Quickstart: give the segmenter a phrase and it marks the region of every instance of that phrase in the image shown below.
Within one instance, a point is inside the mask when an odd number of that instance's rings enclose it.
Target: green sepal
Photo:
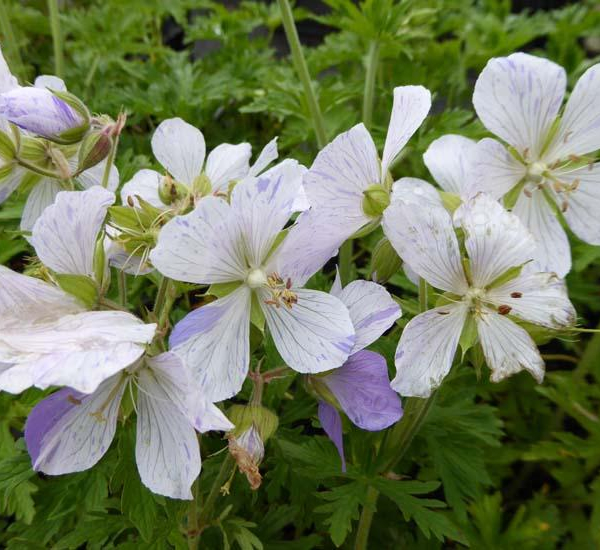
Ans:
[[[264,331],[265,321],[265,316],[261,306],[259,300],[258,296],[256,292],[252,292],[251,301],[251,311],[250,320],[252,324],[262,331]]]
[[[95,245],[93,261],[94,277],[95,280],[102,289],[107,288],[110,284],[110,271],[106,269],[106,257],[104,243],[104,239],[105,235],[104,231],[101,231]],[[108,281],[105,281],[105,277],[107,277]]]
[[[349,237],[349,241],[350,240],[362,238],[368,235],[378,228],[381,222],[381,218],[379,217],[371,221]]]
[[[83,275],[61,274],[56,274],[55,277],[59,285],[63,290],[79,299],[88,309],[92,309],[96,305],[98,298],[98,286],[95,281],[88,277]]]
[[[110,221],[115,225],[122,229],[136,231],[140,231],[140,223],[138,215],[137,216],[134,208],[123,206],[111,206],[108,210],[110,217]]]
[[[102,131],[94,131],[87,134],[83,140],[79,151],[77,172],[80,173],[96,165],[106,158],[111,150],[112,142],[111,138]]]
[[[523,179],[516,185],[505,195],[503,200],[505,208],[510,210],[514,207],[525,185],[526,181],[527,180]]]
[[[48,158],[47,150],[48,142],[39,138],[23,137],[19,149],[19,157],[25,161],[47,165],[49,159]]]
[[[402,261],[387,238],[383,237],[376,245],[372,253],[371,266],[371,273],[375,280],[380,283],[385,283],[395,274],[399,271],[402,265]]]
[[[265,407],[260,405],[244,405],[234,404],[227,410],[227,417],[235,426],[232,432],[237,438],[254,424],[259,434],[264,443],[276,432],[279,423],[277,415]]]
[[[288,234],[290,228],[286,228],[278,233],[273,244],[266,257],[264,261],[265,264],[270,257],[280,245]]]
[[[13,171],[16,165],[12,162],[10,162],[2,166],[0,166],[0,182],[9,176]]]
[[[462,297],[458,295],[448,292],[447,292],[440,295],[439,294],[435,303],[435,307],[442,307],[448,305],[454,304],[457,302],[461,301]]]
[[[0,130],[0,158],[6,161],[10,161],[14,159],[16,155],[16,148],[14,143],[10,136],[6,133]]]
[[[558,131],[560,124],[561,120],[561,116],[557,116],[554,120],[550,128],[549,129],[539,155],[541,157],[543,156],[546,150],[552,142]]]
[[[468,314],[459,339],[459,343],[462,353],[462,360],[464,360],[466,354],[476,343],[478,338],[477,325],[473,315]]]
[[[366,215],[372,218],[379,218],[390,203],[390,192],[380,184],[373,184],[363,191],[362,209]]]
[[[220,283],[211,284],[206,293],[218,298],[222,298],[228,295],[238,288],[242,285],[242,281],[232,281],[234,282]]]
[[[489,289],[496,288],[516,278],[520,275],[523,268],[525,264],[511,268],[501,275],[494,280],[491,284],[486,287]]]
[[[211,194],[212,190],[212,186],[209,178],[205,173],[201,173],[200,175],[195,178],[192,184],[192,191],[195,197],[203,197]]]
[[[456,194],[443,191],[439,191],[440,196],[444,207],[448,212],[452,214],[462,203],[462,199]]]

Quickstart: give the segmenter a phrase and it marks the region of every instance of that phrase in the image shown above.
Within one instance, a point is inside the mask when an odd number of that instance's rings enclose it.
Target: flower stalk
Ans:
[[[48,6],[50,23],[52,36],[55,66],[55,73],[60,79],[64,78],[64,46],[62,32],[60,24],[58,0],[48,0]]]
[[[379,59],[380,46],[378,40],[373,40],[369,46],[366,62],[366,68],[365,83],[363,99],[363,122],[366,128],[370,129],[372,124],[372,120],[375,86],[377,70]]]

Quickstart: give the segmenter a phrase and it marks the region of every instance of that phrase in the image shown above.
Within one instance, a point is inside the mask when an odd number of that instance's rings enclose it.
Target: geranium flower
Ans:
[[[508,277],[506,273],[531,261],[535,251],[534,239],[515,215],[505,211],[499,203],[485,194],[480,194],[459,207],[454,214],[454,221],[446,210],[429,202],[419,205],[415,202],[395,200],[384,214],[383,224],[387,235],[399,255],[428,283],[444,292],[445,304],[418,315],[408,323],[403,332],[396,353],[397,374],[391,386],[402,395],[426,397],[438,386],[449,371],[465,324],[473,323],[494,381],[498,381],[523,369],[529,371],[539,383],[544,377],[544,363],[530,335],[515,321],[520,320],[552,329],[559,329],[574,323],[575,311],[568,298],[564,283],[552,273],[529,273]],[[468,261],[463,262],[454,224],[462,229]]]
[[[176,325],[171,335],[171,346],[192,369],[211,402],[234,396],[241,388],[249,366],[249,329],[251,309],[264,317],[281,356],[291,368],[304,373],[324,372],[340,366],[348,356],[355,343],[354,329],[347,309],[341,301],[327,293],[301,288],[304,284],[336,251],[336,245],[331,243],[327,229],[311,211],[301,215],[297,223],[288,230],[282,243],[276,246],[289,219],[301,184],[296,164],[287,164],[271,177],[248,177],[234,187],[230,205],[218,197],[205,197],[190,214],[175,217],[164,226],[150,258],[157,270],[172,279],[200,284],[230,283],[236,289],[227,295],[192,312]]]
[[[250,167],[251,146],[248,142],[235,145],[225,143],[218,146],[206,157],[206,147],[204,137],[201,131],[180,118],[173,118],[162,121],[154,133],[151,143],[154,156],[174,180],[173,185],[180,184],[195,200],[210,194],[226,196],[230,183],[243,179],[247,175],[257,176],[278,156],[276,138],[269,142],[261,152],[254,164]],[[122,187],[121,195],[124,204],[128,204],[128,197],[135,201],[135,197],[139,196],[157,208],[167,208],[160,194],[160,189],[164,179],[163,175],[153,170],[143,169],[135,174],[133,178]]]
[[[575,86],[561,116],[557,119],[566,89],[566,75],[563,68],[548,60],[517,52],[505,58],[491,59],[478,78],[473,97],[473,102],[478,115],[486,127],[509,145],[508,149],[493,139],[484,139],[478,144],[476,154],[477,188],[499,198],[514,189],[519,194],[512,210],[528,226],[536,241],[535,267],[541,271],[553,271],[563,278],[571,269],[570,249],[567,236],[554,212],[554,208],[558,209],[574,233],[585,242],[600,245],[600,164],[584,156],[600,148],[600,105],[597,99],[600,92],[600,64],[590,67],[581,77]]]
[[[201,471],[200,451],[195,431],[230,430],[233,426],[218,408],[199,397],[180,358],[173,353],[167,352],[154,357],[144,357],[121,372],[105,380],[93,393],[84,394],[69,387],[60,390],[38,403],[30,413],[25,428],[25,439],[34,469],[50,475],[57,475],[83,471],[95,465],[107,451],[114,437],[122,398],[127,388],[131,393],[137,415],[136,460],[142,482],[153,492],[173,498],[192,499],[191,485]]]
[[[384,287],[373,282],[365,281],[354,281],[342,289],[341,282],[338,276],[331,290],[347,307],[356,332],[356,342],[348,359],[341,367],[325,374],[309,376],[309,384],[319,396],[318,416],[323,428],[338,450],[342,463],[342,471],[346,470],[341,419],[338,408],[342,410],[355,425],[365,430],[372,431],[383,430],[399,420],[402,415],[402,407],[398,394],[390,388],[386,359],[377,353],[363,349],[378,339],[401,315],[401,309]]]
[[[341,243],[367,224],[377,225],[388,203],[392,180],[388,170],[410,138],[422,123],[431,106],[431,93],[421,86],[403,86],[394,89],[394,102],[381,162],[372,138],[362,123],[339,135],[319,153],[305,177],[304,185],[310,204],[335,221]]]

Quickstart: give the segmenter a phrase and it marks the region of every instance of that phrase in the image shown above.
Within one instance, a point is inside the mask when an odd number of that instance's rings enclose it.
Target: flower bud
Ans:
[[[372,279],[379,283],[386,283],[393,275],[399,271],[402,265],[402,261],[399,257],[387,238],[383,237],[376,245],[372,254],[372,261],[371,265]]]
[[[99,163],[107,157],[110,151],[113,142],[106,132],[96,130],[87,134],[83,140],[78,155],[78,166],[77,171],[80,173],[94,166]]]
[[[256,426],[253,424],[237,438],[238,445],[244,449],[252,459],[257,466],[261,463],[264,457],[264,444],[262,439]]]
[[[179,200],[182,200],[188,193],[188,189],[182,184],[176,181],[168,175],[165,175],[162,179],[158,191],[159,197],[164,204],[169,205]]]
[[[8,120],[23,129],[58,143],[73,143],[80,140],[89,128],[89,114],[83,103],[74,96],[66,92],[51,91],[46,89],[31,87],[20,87],[0,95],[0,114]]]
[[[372,184],[363,193],[364,196],[362,204],[363,212],[368,216],[375,218],[381,216],[390,203],[390,199],[389,192],[382,186],[378,184]]]
[[[233,405],[228,411],[227,416],[235,426],[233,433],[235,437],[239,438],[244,433],[253,426],[258,430],[258,434],[264,443],[276,432],[278,425],[278,416],[268,409],[260,405]]]

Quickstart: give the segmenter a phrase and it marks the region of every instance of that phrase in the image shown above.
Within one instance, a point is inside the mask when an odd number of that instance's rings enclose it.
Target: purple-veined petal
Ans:
[[[318,407],[318,416],[322,426],[327,435],[337,448],[342,464],[342,472],[346,473],[346,465],[343,441],[343,435],[342,431],[341,418],[337,410],[331,405],[323,401],[320,401]]]
[[[27,199],[21,216],[20,229],[25,232],[30,232],[38,219],[46,208],[53,203],[57,195],[62,189],[57,180],[46,178],[42,178],[34,187],[31,191]]]
[[[571,258],[570,245],[566,234],[555,214],[541,191],[533,190],[531,197],[521,193],[512,211],[521,221],[532,235],[535,242],[535,249],[533,253],[534,261],[531,265],[531,271],[554,272],[560,277],[564,277],[571,270]]]
[[[431,92],[422,86],[402,86],[395,88],[393,93],[394,97],[392,111],[382,158],[381,165],[381,183],[385,179],[387,172],[402,149],[423,122],[431,107]]]
[[[586,70],[576,84],[570,96],[560,121],[558,130],[548,149],[543,156],[551,162],[561,159],[565,159],[570,155],[584,155],[600,149],[600,106],[597,101],[600,93],[600,64],[596,64]]]
[[[222,199],[215,197],[204,197],[194,210],[184,216],[177,216],[164,225],[159,235],[157,244],[150,254],[151,261],[158,271],[168,277],[181,281],[204,284],[236,281],[245,279],[246,272],[238,225],[232,214],[230,206]]]
[[[388,329],[393,325],[394,321],[401,316],[401,309],[384,287],[374,282],[359,280],[351,282],[336,295],[348,309],[356,334],[356,342],[351,353],[355,354],[375,341]]]
[[[34,385],[32,370],[27,366],[17,365],[9,363],[4,363],[0,362],[0,390],[15,394],[20,393]]]
[[[484,138],[477,143],[472,158],[473,171],[470,186],[466,193],[468,198],[479,192],[486,192],[496,199],[500,199],[521,181],[526,176],[526,166],[515,159],[504,145],[492,138]]]
[[[232,210],[240,229],[241,238],[244,245],[245,256],[250,266],[254,268],[260,268],[267,257],[277,237],[288,221],[293,211],[293,205],[302,184],[302,178],[303,168],[295,161],[287,161],[257,178],[249,176],[237,185],[233,191],[231,201]]]
[[[461,226],[465,234],[465,247],[470,260],[470,266],[473,285],[478,288],[483,288],[488,285],[511,268],[523,265],[533,258],[535,250],[535,242],[532,236],[515,214],[509,213],[498,202],[488,195],[481,193],[460,206],[455,212],[454,219],[455,223]]]
[[[142,483],[155,493],[178,499],[192,499],[191,486],[200,473],[201,463],[199,445],[193,425],[172,399],[177,386],[173,384],[173,375],[167,375],[163,369],[165,361],[171,361],[167,358],[155,359],[155,368],[147,368],[139,370],[137,382],[139,389],[137,403],[136,462]],[[163,363],[161,367],[156,366]]]
[[[264,146],[258,157],[250,168],[248,174],[252,176],[257,176],[266,169],[269,164],[278,158],[277,137],[276,137]]]
[[[140,197],[145,201],[159,209],[165,209],[166,206],[160,198],[159,193],[159,189],[162,179],[162,175],[153,170],[146,169],[142,169],[135,174],[132,179],[125,183],[120,192],[121,202],[124,206],[129,204],[128,200],[130,197],[136,207],[139,204],[136,197]]]
[[[16,165],[13,169],[0,180],[0,205],[17,189],[26,173],[26,170]],[[0,130],[2,130],[2,119],[0,116]]]
[[[432,391],[438,387],[450,370],[467,314],[467,306],[463,303],[458,303],[432,309],[418,315],[407,324],[401,336],[396,353],[395,361],[397,372],[390,386],[402,396],[429,397]]]
[[[380,181],[380,166],[376,149],[370,134],[362,124],[358,124],[348,131],[337,136],[333,141],[320,151],[304,179],[304,187],[311,205],[316,209],[320,209],[333,217],[338,218],[337,223],[342,230],[341,241],[345,240],[371,220],[364,213],[362,207],[363,193],[369,186]]]
[[[86,189],[89,189],[94,186],[100,186],[102,185],[108,159],[106,158],[95,165],[79,174],[76,178],[79,183]],[[119,172],[115,164],[111,165],[106,189],[115,193],[119,185]],[[77,156],[71,158],[68,163],[72,164],[72,168],[76,170],[77,164]]]
[[[363,429],[373,431],[385,429],[399,420],[403,413],[400,399],[397,393],[391,389],[386,361],[380,354],[363,350],[350,356],[343,366],[322,377],[322,379],[339,403],[343,410],[354,424]]]
[[[550,128],[560,109],[566,88],[566,74],[563,68],[549,60],[522,53],[516,53],[509,56],[490,59],[476,82],[473,98],[473,102],[476,112],[486,128],[514,147],[524,157],[538,158]]]
[[[487,292],[487,300],[497,306],[510,306],[510,314],[532,323],[539,325],[557,329],[574,324],[576,317],[575,309],[569,300],[566,284],[553,273],[534,273],[519,276],[498,287],[491,289]]]
[[[472,175],[472,156],[477,142],[454,133],[442,136],[431,143],[423,156],[424,162],[436,181],[444,191],[463,196],[468,192]]]
[[[434,205],[426,196],[419,201],[415,196],[410,202],[395,198],[383,213],[383,226],[385,234],[398,254],[418,275],[437,288],[462,294],[466,291],[467,285],[462,264],[458,243],[450,215],[443,207]]]
[[[19,87],[16,77],[12,75],[2,52],[2,50],[0,47],[0,93],[4,93]]]
[[[171,118],[160,123],[152,137],[151,144],[154,155],[163,167],[178,181],[190,187],[196,177],[200,176],[204,162],[206,150],[204,137],[201,131],[179,118]]]
[[[430,204],[431,206],[443,208],[443,204],[438,190],[432,185],[426,181],[418,178],[404,177],[394,182],[392,190],[391,200],[396,201],[398,200],[405,203],[413,203],[424,208],[426,204]]]
[[[476,318],[477,328],[481,345],[488,365],[491,370],[491,380],[496,383],[522,370],[527,370],[535,378],[538,383],[542,382],[544,375],[544,363],[534,342],[529,334],[522,328],[505,316],[485,308]]]
[[[61,274],[71,274],[93,276],[94,272],[93,261],[96,241],[103,224],[108,208],[115,200],[114,193],[97,186],[85,191],[67,191],[58,193],[54,203],[46,208],[33,227],[31,241],[38,256],[46,266]]]
[[[275,344],[286,364],[296,371],[306,373],[318,373],[333,369],[342,365],[352,351],[356,340],[355,332],[347,307],[337,298],[324,292],[306,289],[291,288],[297,297],[297,302],[289,308],[283,304],[279,307],[264,302],[272,298],[268,291],[260,290],[259,299]]]
[[[34,86],[38,88],[47,88],[51,90],[64,92],[68,91],[66,85],[62,79],[56,76],[52,75],[41,75],[36,78],[34,82]]]
[[[192,373],[192,378],[209,402],[217,402],[231,397],[240,391],[247,372],[250,358],[249,343],[250,301],[250,289],[244,285],[228,295],[191,312],[175,326],[170,338],[170,346],[183,360]]]
[[[119,374],[108,379],[91,394],[82,394],[70,388],[64,388],[48,397],[36,405],[29,415],[25,428],[25,439],[34,469],[50,475],[57,475],[82,471],[90,468],[98,462],[106,452],[114,437],[120,402],[125,388],[125,383]]]
[[[211,183],[213,193],[222,192],[227,192],[229,184],[245,177],[248,173],[250,169],[249,162],[251,155],[251,146],[247,143],[241,143],[236,145],[226,144],[222,144],[213,149],[207,158],[205,172]]]

